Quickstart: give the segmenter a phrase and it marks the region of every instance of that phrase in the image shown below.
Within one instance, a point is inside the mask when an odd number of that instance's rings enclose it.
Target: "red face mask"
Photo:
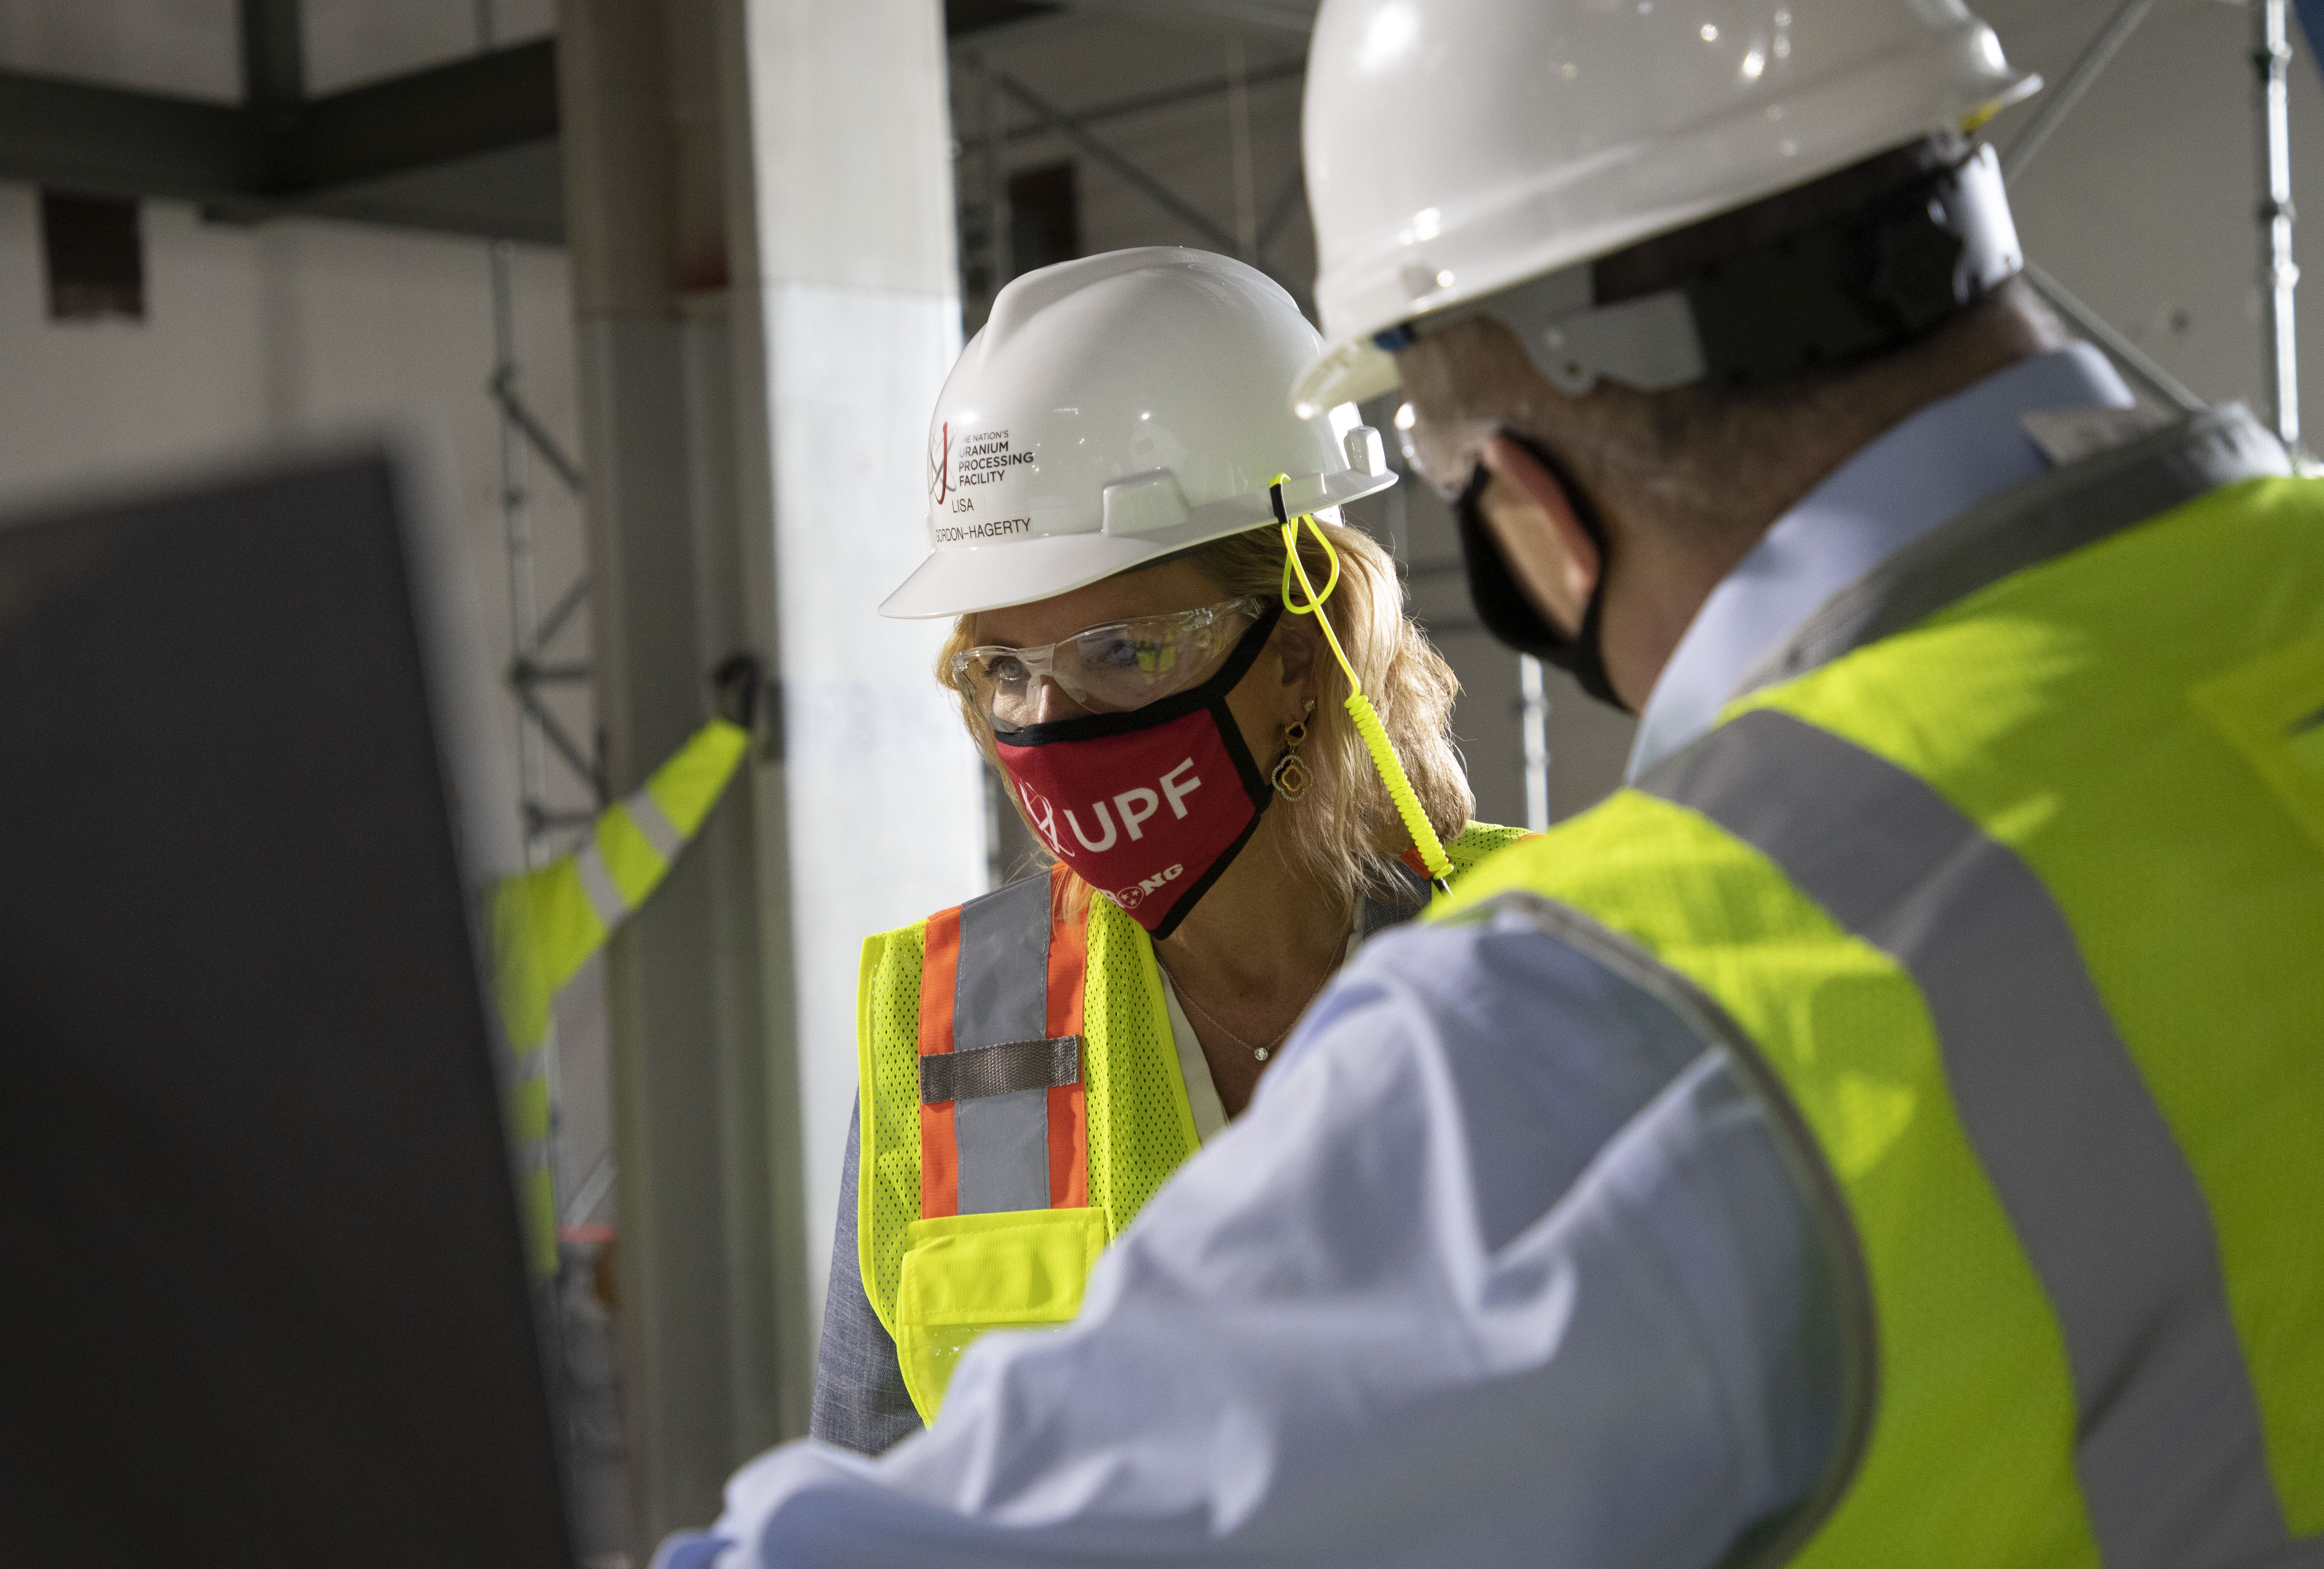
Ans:
[[[1156,939],[1167,938],[1247,843],[1272,797],[1225,700],[1259,657],[1281,613],[1277,601],[1248,630],[1218,671],[1202,685],[1130,712],[1085,715],[1024,728],[995,738],[1000,761],[1036,830],[1052,851],[1080,877],[1132,915]]]

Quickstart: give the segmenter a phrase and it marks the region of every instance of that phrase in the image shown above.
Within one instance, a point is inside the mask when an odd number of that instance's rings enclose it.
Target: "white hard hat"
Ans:
[[[1351,406],[1300,419],[1286,409],[1286,392],[1322,342],[1285,291],[1259,271],[1232,259],[1177,246],[1123,250],[1040,269],[1010,282],[950,374],[931,421],[927,463],[929,555],[880,608],[884,615],[910,618],[955,614],[1047,598],[1206,541],[1277,521],[1269,488],[1287,473],[1282,500],[1290,516],[1338,505],[1394,485],[1378,434],[1359,425]]]
[[[1303,127],[1306,179],[1321,258],[1316,292],[1328,346],[1299,376],[1295,401],[1303,408],[1370,397],[1398,384],[1392,358],[1373,338],[1406,322],[1741,207],[1941,130],[1964,128],[2039,88],[2039,78],[2011,69],[1994,33],[1958,0],[1323,0],[1309,57]]]

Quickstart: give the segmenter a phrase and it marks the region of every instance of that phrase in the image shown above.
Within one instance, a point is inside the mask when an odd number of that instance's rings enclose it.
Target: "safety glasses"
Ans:
[[[1197,684],[1264,611],[1265,601],[1249,595],[1187,611],[1094,625],[1051,644],[1028,648],[982,646],[962,651],[953,658],[950,675],[974,711],[987,717],[997,733],[1008,734],[1041,722],[1039,684],[1051,681],[1086,713],[1115,713],[1134,710]]]

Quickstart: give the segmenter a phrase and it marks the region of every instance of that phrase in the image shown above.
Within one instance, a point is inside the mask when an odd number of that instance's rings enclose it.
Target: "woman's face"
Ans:
[[[973,636],[977,646],[1031,648],[1057,642],[1090,627],[1141,617],[1199,609],[1231,596],[1188,561],[1178,561],[1121,575],[1045,600],[977,614]],[[1251,754],[1263,770],[1273,764],[1285,726],[1304,715],[1313,694],[1314,637],[1305,625],[1286,616],[1279,622],[1266,649],[1227,699]],[[1079,716],[1090,711],[1052,680],[1038,680],[1030,723],[1046,723]],[[1207,678],[1228,657],[1231,644],[1219,650],[1200,678]]]

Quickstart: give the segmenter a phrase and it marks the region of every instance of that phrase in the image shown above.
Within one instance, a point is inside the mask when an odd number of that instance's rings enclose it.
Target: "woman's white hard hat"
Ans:
[[[1327,345],[1298,378],[1294,401],[1303,410],[1372,397],[1398,384],[1393,359],[1373,338],[1402,324],[1737,208],[1946,128],[1961,129],[2039,88],[2039,78],[2011,69],[1993,32],[1956,0],[1323,0],[1309,55],[1303,125],[1305,167],[1321,259],[1316,291]]]
[[[1322,344],[1286,291],[1259,271],[1227,257],[1175,246],[1117,251],[1039,270],[1010,281],[950,374],[931,421],[927,465],[928,556],[881,606],[881,614],[905,618],[956,614],[1044,599],[1224,536],[1276,521],[1270,486],[1287,473],[1282,502],[1291,516],[1333,507],[1393,485],[1379,438],[1346,406],[1301,418],[1286,407],[1294,378]]]

